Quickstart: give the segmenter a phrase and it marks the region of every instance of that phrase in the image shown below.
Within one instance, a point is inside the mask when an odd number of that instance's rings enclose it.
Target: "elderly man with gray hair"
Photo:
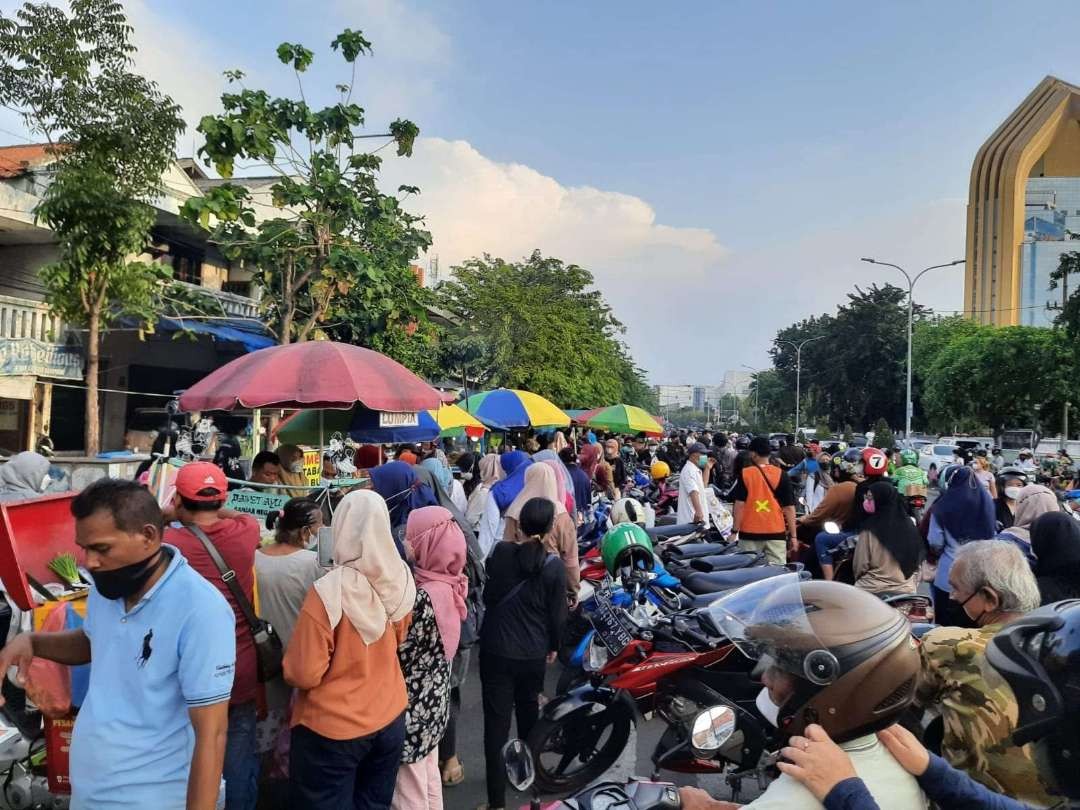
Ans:
[[[1018,723],[1018,702],[1004,679],[986,662],[985,649],[991,638],[1005,625],[1041,605],[1037,582],[1021,550],[1012,542],[997,540],[978,540],[959,547],[949,574],[950,598],[959,604],[970,623],[970,628],[940,627],[924,635],[920,649],[922,665],[916,697],[922,705],[937,708],[944,721],[943,757],[952,765],[992,789],[1036,807],[1049,807],[1054,803],[1041,782],[1029,746],[1017,747],[1010,741]]]

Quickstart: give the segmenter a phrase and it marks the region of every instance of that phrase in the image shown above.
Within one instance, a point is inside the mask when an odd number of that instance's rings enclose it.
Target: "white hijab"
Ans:
[[[388,622],[396,622],[408,615],[415,605],[416,589],[412,574],[397,550],[392,537],[388,509],[382,497],[372,490],[359,490],[348,493],[336,509],[332,523],[334,568],[313,585],[326,608],[332,631],[345,615],[367,645],[377,642],[386,631]]]

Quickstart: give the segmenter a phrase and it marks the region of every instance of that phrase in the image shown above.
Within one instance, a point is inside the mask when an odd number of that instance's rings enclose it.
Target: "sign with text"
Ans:
[[[309,450],[304,450],[304,456],[303,460],[304,468],[304,473],[307,478],[308,486],[317,486],[321,483],[322,469],[319,450]]]
[[[379,428],[406,427],[414,427],[418,426],[418,412],[391,412],[381,411],[379,414]]]
[[[81,381],[83,377],[83,365],[80,351],[76,348],[58,344],[48,343],[28,338],[0,340],[0,375],[33,376]]]
[[[256,516],[262,525],[268,513],[282,509],[289,499],[288,495],[275,493],[240,490],[230,491],[225,505],[226,508]]]

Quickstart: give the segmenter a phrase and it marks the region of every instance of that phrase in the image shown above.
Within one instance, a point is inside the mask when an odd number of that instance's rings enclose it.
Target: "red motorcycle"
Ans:
[[[579,790],[605,773],[621,756],[635,724],[656,712],[669,725],[653,754],[654,768],[691,773],[721,772],[733,764],[736,772],[755,769],[768,745],[770,727],[758,712],[754,702],[762,686],[749,678],[754,663],[740,652],[717,627],[708,610],[645,618],[635,609],[616,609],[603,590],[597,593],[597,605],[588,618],[596,632],[585,653],[584,667],[591,680],[546,704],[527,741],[536,761],[536,783],[542,793],[565,793]],[[692,745],[694,719],[712,707],[728,707],[740,734],[714,755],[704,756]]]

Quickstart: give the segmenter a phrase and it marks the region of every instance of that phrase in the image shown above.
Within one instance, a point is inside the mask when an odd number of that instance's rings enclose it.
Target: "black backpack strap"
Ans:
[[[220,573],[222,578],[240,609],[253,634],[261,630],[261,623],[255,614],[253,607],[236,580],[235,571],[231,569],[206,533],[199,527],[193,524],[184,524],[185,528],[198,538],[201,542]]]

